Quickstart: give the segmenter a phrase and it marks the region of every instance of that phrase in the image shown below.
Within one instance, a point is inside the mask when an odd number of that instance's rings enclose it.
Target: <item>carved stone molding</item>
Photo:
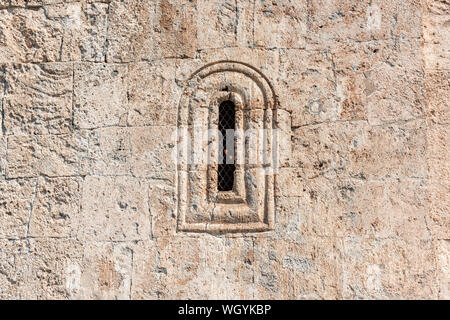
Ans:
[[[218,61],[207,65],[194,72],[190,78],[186,80],[186,86],[180,101],[178,111],[178,142],[177,146],[178,194],[178,231],[219,233],[236,232],[260,232],[274,229],[274,183],[278,157],[278,145],[275,125],[277,102],[273,87],[263,73],[250,65],[234,61]],[[236,109],[235,157],[236,165],[233,191],[217,191],[218,110],[220,103],[227,100],[232,101]]]

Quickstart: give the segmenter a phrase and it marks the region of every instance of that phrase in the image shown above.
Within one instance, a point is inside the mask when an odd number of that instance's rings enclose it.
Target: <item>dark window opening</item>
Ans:
[[[218,191],[229,191],[233,189],[235,168],[234,153],[234,141],[235,119],[235,104],[231,101],[228,100],[221,103],[219,107],[219,119],[218,128],[222,135],[222,148],[219,148],[218,180]]]

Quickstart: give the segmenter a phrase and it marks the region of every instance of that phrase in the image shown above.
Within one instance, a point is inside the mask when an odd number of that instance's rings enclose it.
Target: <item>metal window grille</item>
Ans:
[[[218,128],[222,135],[222,145],[219,149],[218,179],[218,191],[228,191],[233,190],[235,169],[234,152],[234,141],[235,119],[235,104],[231,101],[224,101],[219,106],[219,119]]]

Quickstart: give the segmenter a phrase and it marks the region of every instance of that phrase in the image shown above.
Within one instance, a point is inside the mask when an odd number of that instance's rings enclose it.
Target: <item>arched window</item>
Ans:
[[[219,153],[218,176],[218,186],[217,184],[218,191],[229,191],[233,190],[235,170],[234,151],[234,141],[235,119],[235,106],[233,102],[229,100],[226,100],[219,105],[219,115],[218,128],[222,136],[222,144],[218,151]]]
[[[274,196],[276,171],[278,167],[278,125],[288,126],[284,123],[288,117],[278,117],[278,104],[273,87],[266,76],[259,70],[247,64],[234,61],[217,61],[203,66],[186,79],[185,87],[178,106],[178,129],[176,150],[178,177],[177,181],[178,199],[178,231],[219,233],[232,232],[261,232],[272,230],[274,226],[275,202]]]

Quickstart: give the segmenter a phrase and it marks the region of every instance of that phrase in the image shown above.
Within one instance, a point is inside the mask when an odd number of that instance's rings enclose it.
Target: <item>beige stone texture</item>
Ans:
[[[4,178],[7,164],[6,158],[7,152],[7,140],[6,136],[0,136],[0,177]]]
[[[350,299],[438,299],[435,259],[433,248],[431,241],[425,240],[381,239],[367,239],[356,237],[347,237],[344,242],[344,251],[345,255],[343,267],[344,272],[343,279],[343,298]]]
[[[20,135],[8,137],[7,174],[7,178],[30,177],[35,177],[39,175],[44,175],[54,177],[63,176],[84,175],[85,171],[88,149],[88,139],[84,133],[77,133],[75,134],[53,135]]]
[[[107,28],[107,13],[108,5],[104,3],[66,2],[57,1],[41,7],[28,6],[23,8],[25,0],[18,7],[13,3],[0,12],[0,28],[2,41],[0,47],[0,62],[42,62],[87,60],[88,61],[103,61],[105,58],[107,42],[106,36]]]
[[[23,288],[26,284],[28,277],[28,246],[26,240],[16,240],[0,239],[0,271],[0,297],[2,300],[23,298]]]
[[[74,77],[74,125],[80,128],[87,129],[114,126],[125,125],[127,117],[127,89],[126,85],[127,65],[120,65],[97,63],[84,63],[82,64],[75,64]]]
[[[144,180],[132,177],[123,176],[113,177],[102,177],[90,176],[86,178],[83,186],[81,219],[78,237],[87,240],[108,241],[140,240],[145,240],[150,238],[151,219],[148,204],[148,183]]]
[[[28,228],[33,206],[32,205],[36,187],[36,180],[26,180],[18,179],[7,181],[3,180],[0,184],[1,195],[0,202],[0,211],[2,222],[0,230],[0,239],[21,239],[28,236]]]
[[[450,111],[450,2],[446,0],[303,0],[293,1],[235,0],[0,0],[0,299],[450,299]],[[267,129],[264,138],[269,157],[256,153],[256,162],[249,161],[251,152],[261,152],[265,146],[245,137],[234,155],[243,161],[236,166],[232,191],[218,191],[218,136],[213,134],[185,149],[182,145],[196,129],[218,128],[220,103],[230,99],[236,106],[236,128]],[[205,157],[214,163],[187,163]]]
[[[72,98],[73,80],[72,76],[73,72],[72,64],[66,63],[47,63],[43,64],[4,64],[4,70],[5,92],[3,100],[3,125],[6,134],[58,134],[69,133],[72,125]]]
[[[81,194],[82,178],[74,177],[67,177],[51,178],[43,177],[38,179],[31,215],[29,229],[30,236],[38,238],[69,238],[75,236],[79,226],[80,214]]]
[[[449,268],[450,262],[450,245],[448,240],[435,240],[435,245],[437,265],[437,280],[439,284],[439,298],[448,300],[450,296],[450,275],[449,277],[450,272]]]

